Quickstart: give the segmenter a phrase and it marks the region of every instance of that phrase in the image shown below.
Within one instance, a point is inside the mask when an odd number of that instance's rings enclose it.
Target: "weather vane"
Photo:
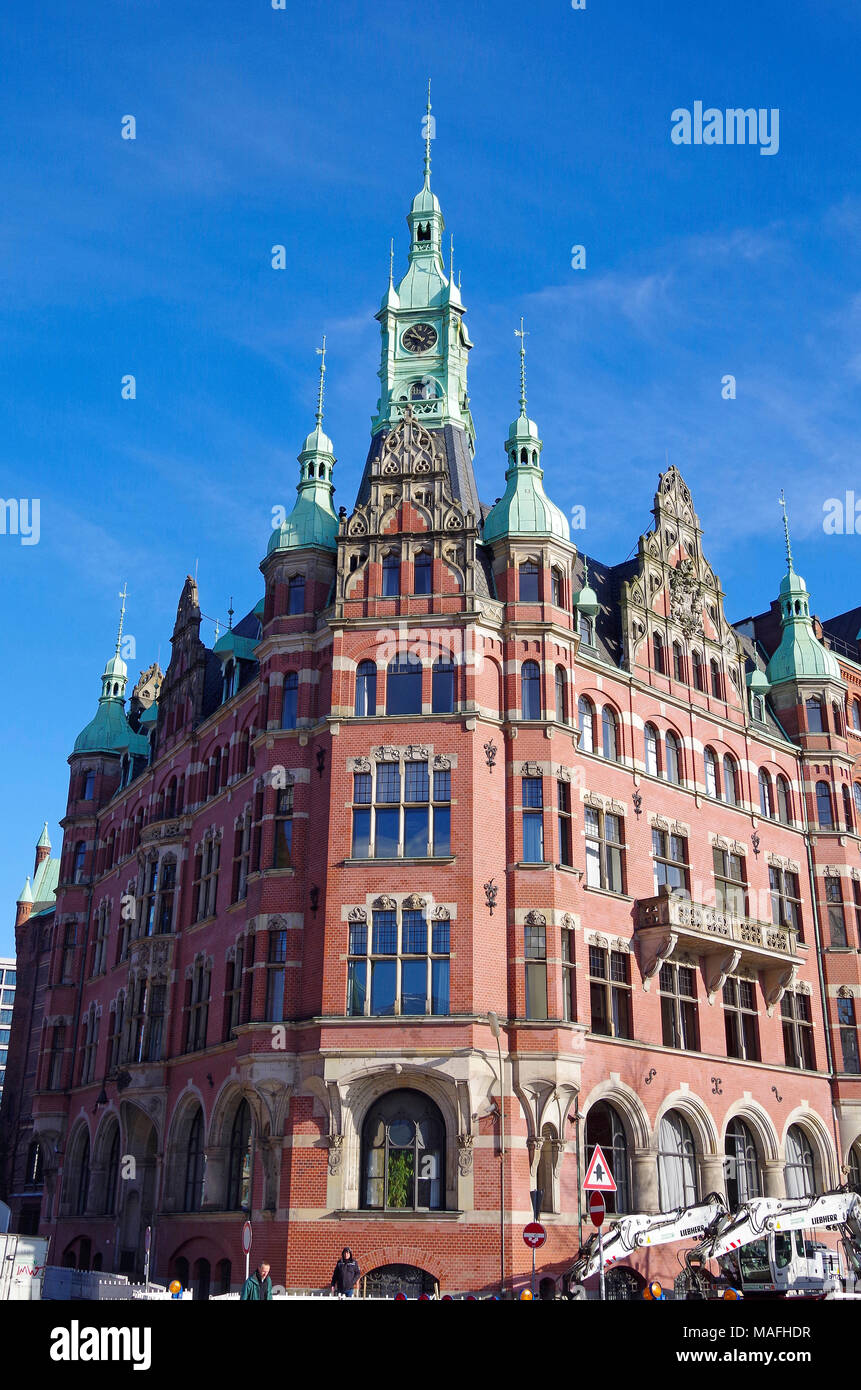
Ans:
[[[521,412],[525,415],[526,407],[526,385],[525,362],[526,351],[525,350],[525,338],[529,333],[523,328],[524,320],[521,315],[519,330],[514,330],[515,335],[521,339],[520,348],[521,370],[521,394],[520,398]]]

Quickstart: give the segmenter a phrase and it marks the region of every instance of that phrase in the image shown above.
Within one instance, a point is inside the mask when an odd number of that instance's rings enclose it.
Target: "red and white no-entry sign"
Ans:
[[[243,1251],[246,1255],[250,1252],[252,1244],[252,1227],[250,1222],[246,1221],[243,1225],[242,1230],[242,1245]]]
[[[584,1191],[594,1191],[614,1193],[618,1190],[600,1146],[596,1145],[589,1164],[583,1185]]]
[[[604,1198],[601,1192],[593,1191],[589,1193],[588,1206],[589,1215],[593,1225],[600,1228],[604,1220],[606,1212],[606,1207]]]
[[[537,1222],[530,1222],[524,1228],[523,1233],[523,1237],[525,1244],[534,1250],[543,1246],[546,1240],[546,1230],[543,1225]]]

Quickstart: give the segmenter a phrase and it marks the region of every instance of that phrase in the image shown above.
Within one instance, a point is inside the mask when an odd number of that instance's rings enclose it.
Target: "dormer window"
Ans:
[[[429,242],[431,239],[431,228],[430,223],[426,223],[425,225],[419,224],[417,228],[417,242]]]

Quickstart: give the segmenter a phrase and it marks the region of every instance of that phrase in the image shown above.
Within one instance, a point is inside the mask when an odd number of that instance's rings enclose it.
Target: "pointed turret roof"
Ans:
[[[320,373],[315,427],[306,438],[298,459],[300,466],[300,481],[297,487],[298,497],[290,514],[278,528],[274,529],[267,547],[267,556],[281,550],[317,547],[334,550],[336,546],[338,519],[332,504],[333,491],[332,471],[336,462],[333,443],[322,429],[324,392],[326,339],[322,338]]]
[[[147,755],[149,751],[148,740],[132,731],[125,714],[125,695],[127,680],[127,667],[120,654],[127,591],[125,587],[120,595],[122,603],[115,653],[107,662],[101,678],[101,692],[97,713],[75,740],[73,753],[98,752],[120,753],[127,750],[132,753]]]
[[[836,657],[815,636],[809,605],[810,596],[803,578],[795,572],[784,495],[781,491],[780,502],[782,507],[787,561],[787,571],[781,582],[779,592],[782,632],[781,641],[768,663],[766,675],[770,685],[774,686],[786,681],[809,678],[841,680],[840,668]]]
[[[20,904],[31,903],[34,901],[30,883],[30,878],[28,874],[25,884],[17,901]]]
[[[520,413],[510,427],[505,447],[511,464],[506,473],[506,489],[503,496],[490,511],[484,523],[484,540],[488,544],[505,536],[548,535],[570,541],[569,523],[563,512],[545,494],[543,482],[543,471],[539,465],[542,446],[537,424],[526,414],[525,332],[521,317],[521,328],[514,333],[520,338],[520,372],[521,378]]]
[[[50,850],[51,846],[51,843],[48,831],[48,822],[45,820],[41,834],[37,843],[37,848],[46,848]]]

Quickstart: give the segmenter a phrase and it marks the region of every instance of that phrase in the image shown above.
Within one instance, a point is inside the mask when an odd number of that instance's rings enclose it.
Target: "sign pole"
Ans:
[[[606,1297],[605,1282],[605,1276],[603,1250],[603,1236],[602,1227],[599,1225],[598,1232],[599,1256],[599,1299],[604,1302]]]
[[[532,1251],[532,1261],[531,1284],[531,1289],[533,1300],[535,1296],[535,1247],[533,1244]]]

